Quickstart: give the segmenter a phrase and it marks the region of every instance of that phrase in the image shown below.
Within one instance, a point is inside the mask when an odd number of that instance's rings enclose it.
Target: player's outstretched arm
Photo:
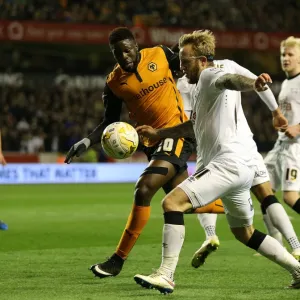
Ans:
[[[64,162],[68,164],[71,163],[74,157],[79,157],[83,153],[91,146],[100,142],[102,134],[105,128],[111,123],[119,121],[121,113],[122,107],[122,100],[116,97],[112,92],[106,84],[102,97],[104,104],[105,109],[103,122],[96,127],[91,134],[81,140],[75,144],[71,147],[67,154]]]
[[[146,125],[143,125],[136,128],[137,131],[139,135],[149,138],[152,141],[156,141],[160,139],[167,138],[173,138],[194,137],[194,133],[193,126],[192,122],[189,120],[179,125],[172,127],[169,128],[155,129],[150,126]]]
[[[226,89],[239,91],[243,92],[250,91],[255,91],[260,92],[264,91],[268,89],[267,83],[272,83],[272,81],[269,75],[265,73],[263,73],[255,79],[251,78],[238,74],[225,74],[219,77],[216,81],[215,85],[218,89],[222,90]]]
[[[0,133],[0,164],[4,165],[2,166],[6,165],[6,161],[2,152],[2,141],[1,130]]]
[[[256,91],[259,95],[261,92],[261,99],[267,104],[269,108],[272,112],[273,120],[273,127],[277,130],[285,131],[288,124],[287,120],[283,115],[278,107],[274,97],[272,98],[267,92],[267,95],[263,95],[263,92],[269,90],[267,83],[272,83],[271,77],[268,74],[264,73],[260,75],[255,79],[247,77],[242,75],[234,74],[226,74],[220,77],[216,80],[215,85],[218,89],[222,90],[226,89],[239,91],[243,92],[248,91]]]

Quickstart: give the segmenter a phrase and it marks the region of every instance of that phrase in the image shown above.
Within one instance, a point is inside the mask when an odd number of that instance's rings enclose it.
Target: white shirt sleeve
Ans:
[[[215,86],[215,82],[222,76],[226,74],[223,69],[214,67],[215,68],[208,68],[201,72],[200,78],[203,88],[210,88],[210,90],[214,90],[217,93],[222,93],[223,91],[219,89]]]
[[[249,78],[256,79],[257,77],[258,76],[252,73],[252,72],[236,63],[237,62],[232,61],[232,66],[233,64],[234,70],[235,72],[233,73],[238,74]]]
[[[269,87],[266,91],[262,92],[256,92],[261,99],[268,107],[270,111],[273,111],[277,109],[278,107],[278,105],[274,96],[274,95]],[[243,67],[236,63],[237,62],[232,61],[233,66],[236,74],[242,75],[249,78],[255,79],[259,76],[257,76],[247,69]]]

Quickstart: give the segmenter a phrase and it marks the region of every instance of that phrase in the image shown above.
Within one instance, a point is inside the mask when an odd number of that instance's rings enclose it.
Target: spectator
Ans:
[[[209,28],[213,30],[251,30],[274,31],[295,31],[295,29],[300,28],[300,18],[297,16],[300,8],[300,1],[290,0],[286,0],[282,6],[282,0],[260,0],[259,5],[255,1],[239,0],[213,0],[215,1],[204,0],[200,1],[196,0],[151,0],[147,1],[135,0],[121,1],[113,0],[93,1],[88,0],[76,1],[66,1],[50,0],[42,1],[38,0],[10,1],[0,0],[0,19],[11,19],[45,21],[68,22],[83,22],[122,25],[131,25],[142,22],[146,25],[184,26],[204,28]]]

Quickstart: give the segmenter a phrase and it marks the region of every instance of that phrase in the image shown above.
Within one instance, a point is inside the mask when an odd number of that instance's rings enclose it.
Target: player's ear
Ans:
[[[200,58],[199,56],[199,59],[201,63],[202,66],[205,66],[207,63],[207,58],[205,56],[201,56]]]

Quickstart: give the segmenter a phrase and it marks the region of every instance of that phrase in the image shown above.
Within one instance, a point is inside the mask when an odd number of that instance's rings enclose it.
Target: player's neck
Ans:
[[[214,62],[213,61],[211,62],[207,62],[207,63],[203,70],[205,69],[214,67]]]
[[[300,74],[300,68],[296,68],[298,69],[295,69],[289,72],[285,72],[287,79],[292,79],[296,77]]]
[[[214,61],[209,61],[207,64],[207,68],[215,67],[214,66]]]

